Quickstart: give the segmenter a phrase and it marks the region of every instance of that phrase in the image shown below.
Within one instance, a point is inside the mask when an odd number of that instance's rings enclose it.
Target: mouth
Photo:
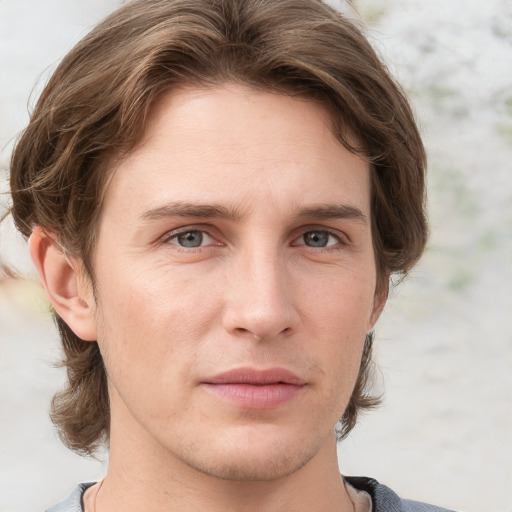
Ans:
[[[285,368],[274,368],[261,370],[252,368],[238,368],[209,377],[200,383],[206,390],[222,400],[228,401],[237,406],[250,409],[272,409],[289,402],[304,392],[307,382]]]

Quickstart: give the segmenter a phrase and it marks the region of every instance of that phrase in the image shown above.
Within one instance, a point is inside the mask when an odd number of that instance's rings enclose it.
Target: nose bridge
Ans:
[[[229,296],[226,303],[225,319],[225,327],[231,332],[237,334],[249,334],[258,339],[272,339],[284,332],[288,333],[292,331],[298,318],[293,303],[293,284],[290,279],[285,259],[277,244],[260,240],[247,246],[237,254],[234,275],[230,276],[231,283]]]

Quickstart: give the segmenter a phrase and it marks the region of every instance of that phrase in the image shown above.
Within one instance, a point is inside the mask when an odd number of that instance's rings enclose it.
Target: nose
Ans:
[[[225,329],[233,336],[255,339],[259,341],[273,341],[280,337],[288,336],[295,332],[300,321],[300,317],[296,302],[297,298],[294,289],[294,283],[284,261],[277,254],[273,254],[269,251],[254,251],[239,258],[227,279],[229,283],[225,288],[226,292],[222,321]]]

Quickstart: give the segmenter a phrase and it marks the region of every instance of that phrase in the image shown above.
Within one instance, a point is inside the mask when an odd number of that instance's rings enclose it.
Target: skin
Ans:
[[[376,274],[370,222],[370,172],[368,164],[344,148],[331,132],[329,114],[317,103],[228,84],[214,88],[173,90],[152,106],[144,139],[115,171],[106,194],[94,257],[96,292],[81,273],[79,260],[66,260],[59,245],[37,228],[31,239],[31,251],[54,308],[81,338],[99,343],[107,369],[112,416],[109,470],[97,497],[93,489],[85,498],[90,511],[95,497],[97,511],[161,510],[258,511],[352,510],[337,465],[334,427],[345,409],[357,377],[365,335],[377,320],[386,298],[376,294]],[[219,395],[204,384],[214,375],[240,367],[255,369],[284,368],[302,380],[297,393],[277,406],[254,408]]]

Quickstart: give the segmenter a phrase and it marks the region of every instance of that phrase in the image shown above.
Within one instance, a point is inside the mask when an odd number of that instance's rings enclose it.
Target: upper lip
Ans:
[[[242,367],[229,370],[215,375],[203,380],[204,383],[213,384],[241,384],[266,385],[282,383],[300,386],[307,383],[291,371],[284,368],[277,368],[260,369],[248,367]]]

